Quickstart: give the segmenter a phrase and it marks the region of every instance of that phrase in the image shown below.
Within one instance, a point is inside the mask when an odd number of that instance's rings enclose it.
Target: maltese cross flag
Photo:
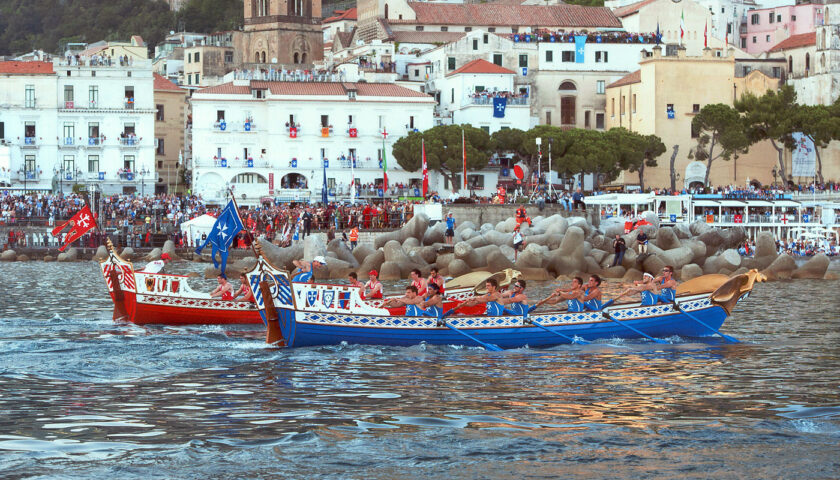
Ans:
[[[60,232],[70,225],[71,227],[65,238],[64,245],[58,250],[63,251],[68,246],[81,237],[90,230],[96,227],[96,218],[91,212],[87,204],[69,220],[53,229],[52,236],[58,236]]]

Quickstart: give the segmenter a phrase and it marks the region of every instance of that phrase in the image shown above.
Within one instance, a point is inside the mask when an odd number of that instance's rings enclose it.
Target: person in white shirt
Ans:
[[[164,266],[172,259],[168,253],[163,253],[160,260],[156,260],[148,263],[142,271],[146,273],[163,273]]]

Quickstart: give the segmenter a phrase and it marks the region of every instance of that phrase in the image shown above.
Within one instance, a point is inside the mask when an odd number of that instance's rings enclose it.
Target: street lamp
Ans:
[[[144,179],[146,175],[150,173],[150,171],[146,169],[145,165],[139,172],[137,172],[141,177],[141,197],[144,196]]]

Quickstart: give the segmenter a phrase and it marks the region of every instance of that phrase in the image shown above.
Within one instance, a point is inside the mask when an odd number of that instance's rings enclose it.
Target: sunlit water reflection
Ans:
[[[33,264],[0,264],[0,277],[6,287],[0,313],[0,477],[133,478],[384,478],[546,478],[840,478],[840,299],[840,281],[813,281],[761,284],[722,329],[745,342],[734,346],[711,339],[672,339],[670,346],[617,340],[540,350],[524,349],[493,353],[474,348],[425,346],[398,348],[348,345],[290,350],[265,350],[261,330],[254,327],[142,327],[111,322],[110,301],[93,264]],[[528,288],[537,298],[551,286],[535,285]],[[196,288],[209,288],[213,283],[193,278]],[[201,265],[181,265],[180,269],[200,270]]]

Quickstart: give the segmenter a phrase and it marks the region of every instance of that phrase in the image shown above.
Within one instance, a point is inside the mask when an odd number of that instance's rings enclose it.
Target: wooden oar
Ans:
[[[622,326],[640,335],[656,343],[664,344],[668,343],[668,342],[654,338],[635,328],[623,322],[616,320],[608,311],[603,311],[602,315],[606,318],[617,324]]]
[[[539,328],[547,332],[563,338],[568,341],[572,344],[576,343],[585,344],[591,343],[582,339],[573,338],[559,332],[552,330],[536,321],[532,319],[525,320],[538,328]]]
[[[443,320],[443,315],[438,320],[439,324],[445,326],[451,330],[454,331],[478,344],[484,348],[489,351],[503,351],[500,347],[484,342],[469,334],[455,327],[447,321]]]
[[[270,284],[266,281],[260,281],[259,286],[263,299],[265,318],[267,330],[266,333],[266,343],[275,345],[283,340],[282,331],[279,324],[279,317],[270,288]]]
[[[733,343],[741,343],[738,339],[727,335],[714,328],[697,318],[697,317],[686,311],[682,308],[681,304],[676,301],[674,301],[673,305],[676,310],[685,315],[689,318],[693,320],[707,329],[715,333],[720,336],[728,342]]]

